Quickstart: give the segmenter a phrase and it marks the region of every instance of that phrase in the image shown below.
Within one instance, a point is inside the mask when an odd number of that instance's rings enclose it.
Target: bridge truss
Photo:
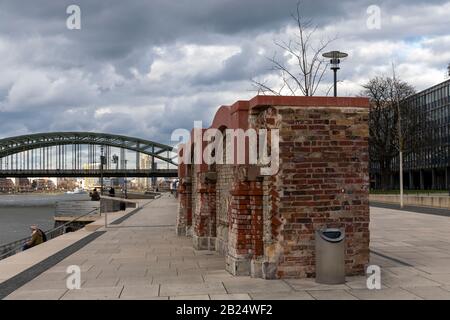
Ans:
[[[0,177],[94,177],[102,175],[109,177],[172,177],[176,176],[177,167],[175,150],[170,146],[152,141],[128,136],[100,133],[86,132],[55,132],[51,133],[41,133],[0,139]],[[131,157],[136,163],[130,165],[130,153],[135,155]],[[148,155],[147,160],[143,161],[142,155]],[[99,166],[103,155],[103,166]]]

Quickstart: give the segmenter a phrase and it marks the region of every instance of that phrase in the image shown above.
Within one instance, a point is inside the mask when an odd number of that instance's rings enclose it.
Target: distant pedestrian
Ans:
[[[175,181],[172,181],[170,184],[170,191],[171,195],[173,195],[175,190]]]
[[[97,190],[98,189],[94,188],[93,192],[90,193],[91,201],[99,201],[100,199],[100,195]]]
[[[115,190],[112,186],[109,190],[109,196],[111,197],[115,197]]]
[[[178,194],[179,180],[176,180],[175,183],[175,198],[178,198]]]
[[[31,240],[26,243],[25,244],[23,247],[23,251],[24,251],[30,248],[38,245],[44,242],[45,242],[46,238],[45,233],[41,230],[35,225],[31,225],[30,228],[32,233],[31,238]]]

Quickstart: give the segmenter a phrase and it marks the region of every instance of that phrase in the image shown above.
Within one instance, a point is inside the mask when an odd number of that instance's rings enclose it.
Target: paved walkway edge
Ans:
[[[1,283],[0,284],[0,299],[3,299],[16,290],[28,282],[32,280],[47,270],[74,253],[79,250],[86,245],[91,242],[105,233],[105,231],[96,231],[51,256],[31,267],[11,278]]]
[[[418,213],[435,215],[440,216],[445,216],[450,217],[450,210],[442,208],[423,207],[413,206],[405,206],[402,208],[400,208],[400,205],[396,204],[383,203],[370,201],[370,206],[379,208],[392,209],[402,211],[406,211]]]

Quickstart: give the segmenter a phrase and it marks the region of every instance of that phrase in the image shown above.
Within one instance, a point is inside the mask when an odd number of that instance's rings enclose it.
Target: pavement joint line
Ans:
[[[414,287],[406,287],[400,286],[399,288],[419,298],[423,300],[426,300],[426,298],[410,290]],[[440,286],[435,286],[438,287]]]
[[[414,267],[414,266],[408,263],[396,258],[392,257],[389,256],[373,250],[371,249],[370,248],[370,252],[382,257],[400,264],[406,266],[410,267]]]
[[[148,201],[142,205],[139,206],[127,214],[120,218],[110,223],[109,225],[118,225],[120,224],[132,216],[137,213],[144,208],[149,204],[162,197],[160,196],[158,197],[157,197]],[[114,227],[117,228],[119,227]],[[109,228],[111,228],[110,226]]]
[[[120,299],[122,294],[124,290],[124,287],[126,286],[122,285],[122,288],[118,296],[118,299]]]
[[[397,204],[384,203],[371,201],[369,206],[373,207],[403,211],[418,213],[425,214],[440,216],[450,217],[450,210],[445,208],[424,207],[416,206],[412,206],[406,205],[402,208]]]
[[[85,246],[105,233],[105,231],[96,231],[79,240],[67,247],[59,251],[45,259],[0,284],[0,300],[3,299],[24,285],[37,277],[69,256],[73,254]]]
[[[344,289],[344,291],[348,293],[350,295],[354,297],[358,300],[362,300],[354,294],[352,294],[351,289],[352,291],[351,287],[350,289]]]
[[[223,281],[221,281],[221,283],[226,293],[226,294],[230,294],[227,289],[226,286],[225,286]]]
[[[287,286],[291,288],[291,290],[295,291],[299,291],[297,290],[296,290],[294,286],[289,283],[285,280],[282,280]]]
[[[58,300],[61,300],[69,291],[70,290],[66,290],[59,298]]]
[[[120,218],[110,223],[109,225],[116,225],[120,224],[135,214],[140,211],[143,207],[139,207],[137,208],[136,208],[127,214]]]

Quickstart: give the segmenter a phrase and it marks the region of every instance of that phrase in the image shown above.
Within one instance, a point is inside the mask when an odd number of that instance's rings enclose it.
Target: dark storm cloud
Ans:
[[[62,36],[68,41],[66,45],[71,48],[65,52],[71,58],[79,57],[86,60],[78,62],[82,64],[90,63],[87,59],[98,61],[121,61],[125,63],[133,59],[150,45],[166,45],[175,41],[188,41],[198,43],[215,41],[214,34],[230,36],[245,33],[259,33],[276,30],[284,26],[291,19],[289,15],[295,10],[297,0],[195,0],[182,0],[172,1],[162,0],[142,1],[70,0],[47,0],[27,1],[5,0],[0,7],[0,29],[5,36],[26,38],[35,35],[42,37]],[[302,6],[302,14],[315,19],[318,23],[325,24],[338,17],[344,18],[352,12],[346,9],[353,6],[349,1],[317,1],[306,0]],[[82,15],[82,31],[76,32],[66,29],[65,24],[67,16],[65,12],[67,7],[72,4],[80,5]]]
[[[289,14],[295,10],[297,0],[127,0],[36,0],[32,1],[2,0],[0,5],[0,117],[2,122],[0,136],[42,131],[66,130],[101,131],[139,136],[167,142],[171,130],[181,127],[190,128],[194,120],[204,120],[207,125],[217,107],[251,96],[249,80],[255,77],[265,77],[270,67],[265,58],[274,54],[273,39],[285,33],[287,25],[294,23]],[[450,41],[439,37],[447,35],[448,12],[440,13],[439,8],[447,1],[403,0],[373,0],[351,1],[304,0],[301,14],[342,37],[335,45],[340,48],[346,48],[353,53],[341,75],[350,81],[353,88],[368,75],[383,68],[382,54],[398,54],[423,42],[427,50],[416,50],[423,68],[437,68],[445,61]],[[383,29],[378,31],[368,30],[365,26],[366,8],[374,3],[382,8]],[[82,30],[68,30],[66,26],[66,7],[72,4],[81,6]],[[412,70],[409,74],[412,80],[417,71],[409,57],[399,61]]]

